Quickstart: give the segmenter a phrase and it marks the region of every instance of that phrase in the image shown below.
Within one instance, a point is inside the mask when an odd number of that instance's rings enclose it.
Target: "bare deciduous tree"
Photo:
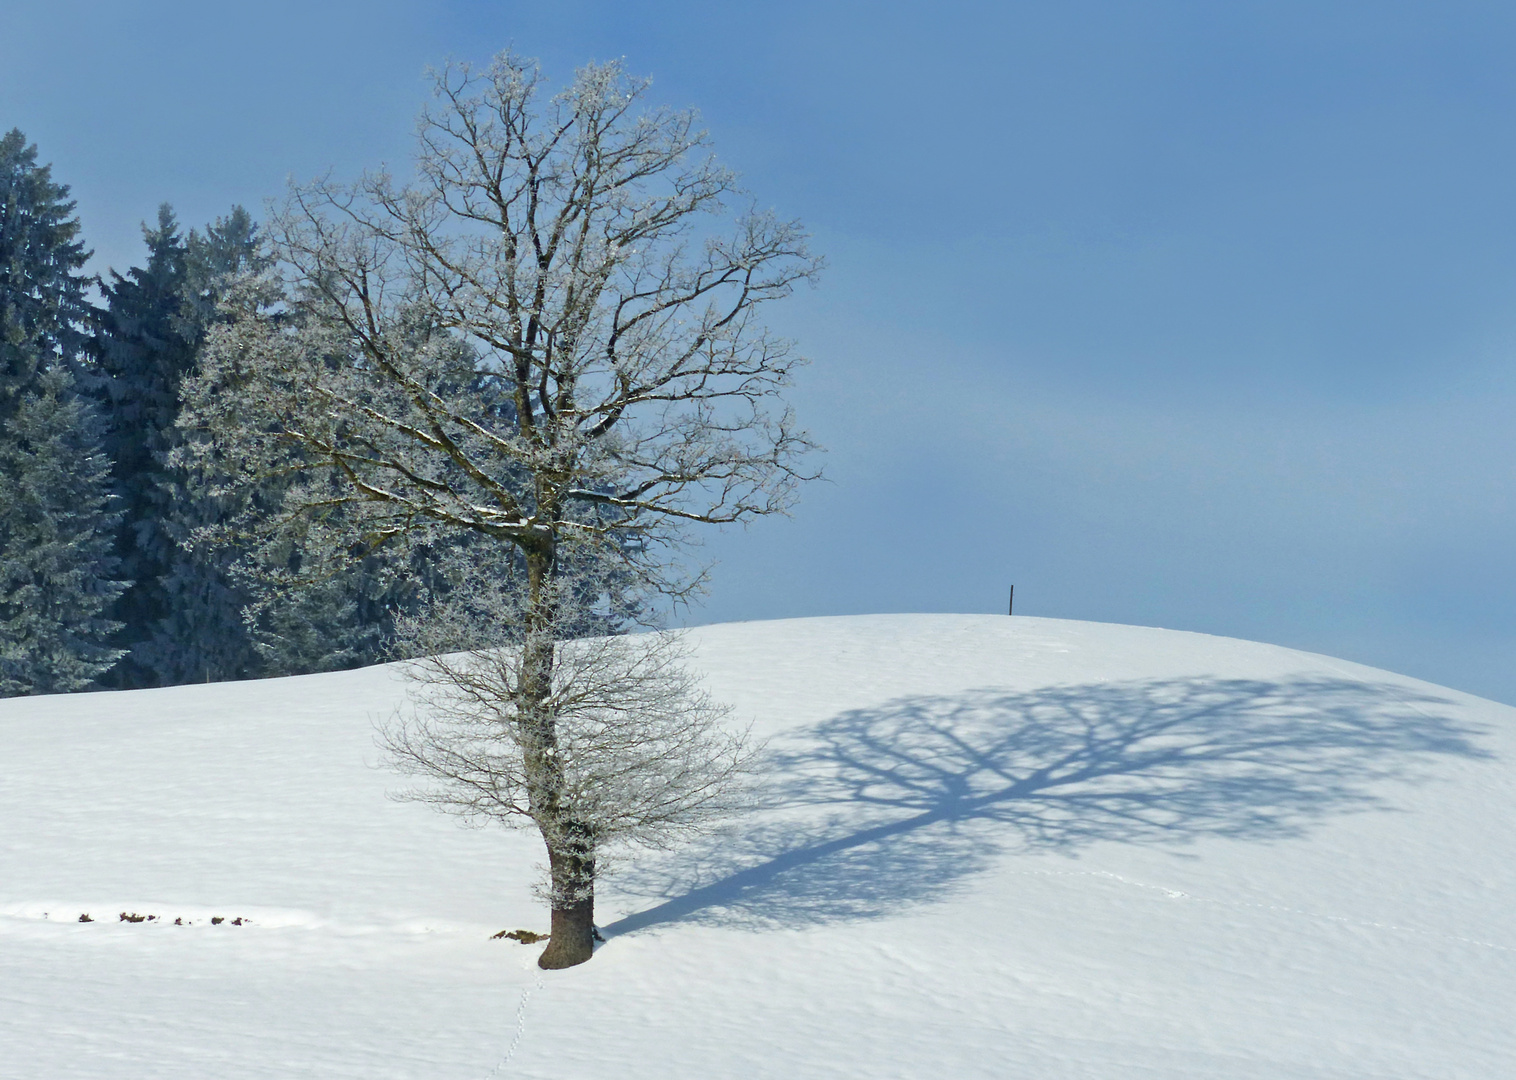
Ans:
[[[714,702],[685,667],[686,650],[679,634],[657,633],[565,640],[561,634],[459,652],[445,652],[453,628],[446,617],[429,612],[399,621],[404,648],[419,655],[405,667],[413,683],[413,712],[398,716],[382,730],[381,741],[399,768],[430,782],[397,795],[473,821],[493,821],[508,826],[535,824],[545,839],[549,857],[548,896],[554,914],[552,937],[581,951],[545,952],[545,967],[582,958],[582,945],[592,937],[594,885],[606,868],[606,857],[628,843],[660,848],[745,805],[742,776],[750,761],[743,735],[726,727],[727,708]],[[540,701],[530,694],[532,657],[549,650],[553,653],[552,691]]]
[[[271,228],[280,268],[234,296],[244,315],[218,331],[188,395],[187,422],[210,432],[212,446],[233,447],[244,480],[285,476],[283,521],[364,549],[407,535],[464,530],[514,547],[524,568],[519,626],[494,686],[510,704],[500,732],[520,758],[518,805],[543,833],[552,873],[553,927],[544,966],[567,966],[591,954],[593,867],[577,866],[576,838],[594,833],[579,775],[568,762],[574,746],[559,721],[565,659],[562,567],[617,563],[645,586],[679,599],[700,583],[678,554],[685,525],[737,523],[789,507],[811,446],[781,399],[799,357],[759,321],[759,309],[818,273],[799,226],[750,207],[732,175],[710,157],[693,113],[643,107],[647,84],[629,79],[618,64],[585,66],[563,92],[548,98],[536,65],[505,53],[485,71],[452,65],[436,75],[435,103],[420,118],[416,181],[403,185],[381,170],[347,186],[324,181],[297,188]],[[441,687],[466,685],[438,667]]]

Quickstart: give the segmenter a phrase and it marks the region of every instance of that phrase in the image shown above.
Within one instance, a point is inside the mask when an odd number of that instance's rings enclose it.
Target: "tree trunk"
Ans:
[[[550,848],[549,855],[552,894],[551,941],[538,960],[539,966],[545,969],[567,968],[589,960],[593,954],[594,934],[594,858],[581,852],[571,853],[554,852]]]
[[[592,834],[565,801],[563,766],[558,757],[556,718],[546,704],[551,695],[555,648],[557,641],[556,598],[551,591],[555,550],[550,546],[527,553],[529,597],[521,686],[523,712],[533,720],[525,726],[527,738],[522,749],[532,811],[548,849],[552,908],[550,943],[537,962],[542,969],[564,969],[588,961],[593,953],[593,925],[595,860]]]
[[[539,958],[538,965],[544,969],[562,969],[585,962],[593,956],[593,898],[568,907],[554,907],[551,913],[551,936],[549,944]]]

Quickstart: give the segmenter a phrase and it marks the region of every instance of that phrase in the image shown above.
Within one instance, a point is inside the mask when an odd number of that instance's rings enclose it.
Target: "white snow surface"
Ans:
[[[1023,617],[892,615],[717,625],[690,631],[697,669],[768,745],[760,809],[692,848],[629,860],[601,889],[598,919],[608,939],[591,962],[565,972],[539,972],[536,947],[489,938],[497,929],[548,929],[534,893],[541,843],[532,833],[465,828],[423,807],[385,797],[407,783],[384,768],[373,725],[406,703],[404,681],[389,667],[280,680],[0,701],[0,1076],[20,1080],[192,1078],[873,1078],[1486,1078],[1512,1075],[1516,1040],[1516,710],[1397,675],[1298,651],[1193,633]]]

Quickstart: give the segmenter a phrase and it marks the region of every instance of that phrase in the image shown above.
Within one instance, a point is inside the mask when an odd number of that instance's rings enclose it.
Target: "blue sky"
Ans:
[[[11,2],[0,39],[0,127],[20,126],[75,194],[99,266],[126,267],[141,251],[139,224],[168,199],[189,225],[278,194],[286,179],[405,160],[426,66],[451,56],[480,60],[511,44],[560,80],[584,60],[618,57],[653,80],[656,101],[700,107],[720,152],[764,203],[806,221],[832,265],[822,284],[773,316],[815,360],[793,395],[800,414],[828,450],[828,481],[809,490],[794,518],[710,539],[715,587],[693,621],[878,611],[997,611],[1014,581],[1019,613],[1137,623],[1247,637],[1341,655],[1516,703],[1516,199],[1516,9],[1497,3],[764,3],[259,3]]]

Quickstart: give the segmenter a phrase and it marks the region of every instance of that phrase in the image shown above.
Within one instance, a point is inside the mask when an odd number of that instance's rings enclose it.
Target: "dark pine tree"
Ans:
[[[98,416],[76,389],[76,375],[87,339],[84,328],[92,317],[82,268],[87,258],[66,186],[53,183],[49,167],[36,165],[36,150],[17,129],[0,138],[0,696],[83,690],[109,669],[120,655],[108,642],[115,625],[104,614],[120,592],[110,540],[118,519],[109,506],[108,465],[101,451]]]
[[[161,685],[162,679],[140,652],[171,608],[164,584],[180,554],[171,530],[175,486],[166,459],[175,438],[179,382],[193,366],[196,346],[193,324],[183,319],[187,272],[186,244],[168,204],[159,208],[156,228],[143,227],[148,249],[147,264],[122,274],[112,271],[104,290],[106,307],[100,319],[95,349],[107,415],[106,450],[112,462],[112,488],[123,516],[115,545],[124,576],[132,582],[116,603],[113,614],[123,625],[117,640],[128,652],[111,676],[112,685],[130,687]]]
[[[198,534],[227,520],[234,510],[233,501],[220,492],[222,476],[213,458],[198,457],[191,463],[171,449],[159,461],[171,493],[165,500],[169,509],[161,527],[174,546],[171,564],[156,590],[165,610],[132,649],[140,670],[152,671],[159,685],[255,677],[266,672],[242,613],[251,597],[231,572],[240,550],[194,543]],[[268,261],[260,255],[257,226],[245,209],[235,205],[227,217],[219,219],[201,233],[192,229],[184,244],[184,276],[174,325],[179,339],[193,344],[196,355],[210,327],[225,318],[218,307],[228,287],[239,275],[264,269]],[[176,428],[164,446],[179,446],[194,434]]]
[[[217,492],[216,477],[187,469],[175,460],[174,450],[185,437],[177,425],[180,381],[194,369],[197,352],[209,327],[218,320],[218,303],[227,284],[239,274],[258,267],[256,224],[241,206],[200,233],[181,235],[171,207],[162,205],[155,228],[143,227],[149,255],[144,266],[113,276],[105,291],[107,306],[97,329],[96,354],[109,421],[108,447],[114,464],[113,486],[124,512],[116,549],[133,584],[117,603],[115,614],[124,625],[118,640],[130,652],[113,674],[114,685],[125,687],[166,685],[247,677],[260,673],[260,663],[241,612],[248,598],[228,574],[236,553],[194,546],[196,532],[219,521],[227,510]]]
[[[118,624],[105,617],[105,610],[122,588],[113,577],[112,530],[119,517],[108,509],[108,460],[100,450],[99,426],[89,401],[76,392],[69,372],[58,368],[42,372],[35,385],[20,395],[15,410],[0,430],[0,601],[0,696],[74,691],[89,688],[121,655],[108,643]]]

